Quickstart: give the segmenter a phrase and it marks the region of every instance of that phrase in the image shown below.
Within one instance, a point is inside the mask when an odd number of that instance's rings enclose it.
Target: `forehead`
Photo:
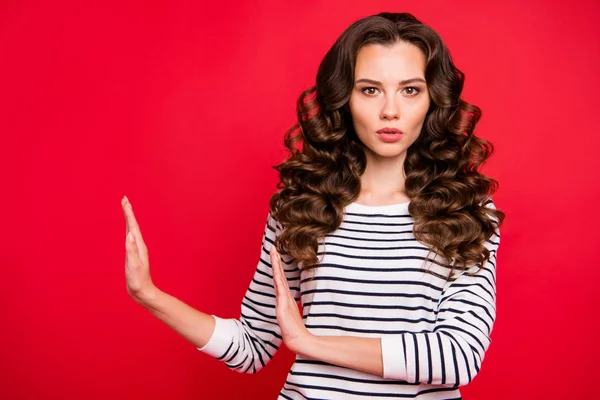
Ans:
[[[395,81],[411,78],[419,77],[424,78],[426,63],[426,59],[424,53],[415,45],[405,42],[398,41],[392,45],[387,45],[373,44],[362,47],[357,54],[355,69],[355,79],[367,78],[376,79],[381,81],[388,79]]]

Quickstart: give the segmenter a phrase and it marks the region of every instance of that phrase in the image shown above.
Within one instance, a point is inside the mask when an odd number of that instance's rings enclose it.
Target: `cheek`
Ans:
[[[416,129],[420,130],[425,120],[429,106],[429,102],[425,102],[422,104],[420,104],[412,110],[411,117],[411,123]]]
[[[350,109],[354,126],[357,133],[361,133],[362,130],[368,128],[369,124],[373,123],[369,121],[373,119],[372,115],[373,111],[370,109],[368,104],[361,103],[360,101],[350,101]]]

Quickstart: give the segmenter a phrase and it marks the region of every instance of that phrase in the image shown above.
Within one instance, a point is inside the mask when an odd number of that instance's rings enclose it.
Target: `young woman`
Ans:
[[[382,398],[461,399],[458,387],[469,383],[478,373],[488,346],[495,317],[495,264],[503,215],[490,200],[498,183],[477,170],[493,152],[492,144],[472,134],[481,111],[460,98],[465,77],[453,64],[449,53],[438,34],[408,13],[382,13],[356,21],[343,32],[320,64],[315,86],[301,95],[298,102],[298,124],[287,132],[285,142],[291,157],[276,167],[280,174],[279,190],[271,198],[258,268],[243,300],[240,319],[224,319],[199,312],[155,287],[150,277],[147,250],[129,202],[125,197],[122,203],[127,223],[126,276],[128,291],[135,300],[201,350],[240,372],[255,373],[266,365],[282,343],[298,355],[278,398],[283,399],[326,399]],[[301,300],[302,316],[296,303]]]

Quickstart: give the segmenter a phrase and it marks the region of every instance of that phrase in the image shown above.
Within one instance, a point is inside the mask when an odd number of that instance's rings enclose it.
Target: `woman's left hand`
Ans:
[[[276,313],[278,322],[284,342],[287,348],[295,353],[299,353],[304,344],[310,339],[311,334],[304,325],[297,303],[290,290],[284,272],[280,256],[274,245],[270,251],[270,258],[273,271],[273,278],[276,295]]]

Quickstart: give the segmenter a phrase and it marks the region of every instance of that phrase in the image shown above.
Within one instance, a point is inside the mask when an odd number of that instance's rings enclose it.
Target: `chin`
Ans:
[[[403,146],[387,146],[383,148],[378,146],[368,149],[374,156],[384,158],[397,158],[405,155],[407,149]]]

